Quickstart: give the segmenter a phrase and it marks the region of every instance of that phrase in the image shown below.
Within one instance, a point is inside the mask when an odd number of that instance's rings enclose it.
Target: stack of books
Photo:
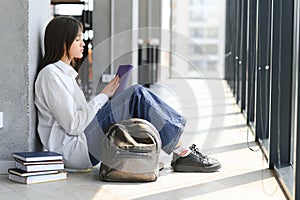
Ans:
[[[8,170],[9,176],[9,180],[27,184],[46,182],[51,181],[62,180],[67,178],[67,173],[63,171],[64,169],[64,164],[62,155],[54,152],[44,151],[39,152],[17,152],[12,154],[16,162],[16,168],[12,168]]]

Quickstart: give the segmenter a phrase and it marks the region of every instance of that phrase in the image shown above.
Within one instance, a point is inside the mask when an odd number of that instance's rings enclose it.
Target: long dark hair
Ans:
[[[83,30],[83,27],[80,21],[72,17],[66,16],[60,16],[52,19],[47,26],[45,31],[44,42],[45,54],[43,58],[39,67],[39,71],[44,68],[47,64],[53,63],[61,59],[64,54],[65,49],[66,49],[66,53],[69,58],[69,49],[73,42],[76,38],[78,34],[78,32]]]

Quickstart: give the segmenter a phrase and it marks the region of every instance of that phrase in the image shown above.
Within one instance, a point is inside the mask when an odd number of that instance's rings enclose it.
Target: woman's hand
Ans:
[[[106,94],[109,98],[112,97],[119,86],[119,77],[117,76],[113,78],[104,88],[101,92],[101,93]]]

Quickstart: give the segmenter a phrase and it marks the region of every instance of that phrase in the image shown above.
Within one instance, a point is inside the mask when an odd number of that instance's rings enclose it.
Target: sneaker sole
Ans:
[[[179,172],[214,172],[220,169],[221,167],[221,165],[216,166],[209,168],[205,168],[194,166],[178,165],[174,165],[173,168],[174,171]]]

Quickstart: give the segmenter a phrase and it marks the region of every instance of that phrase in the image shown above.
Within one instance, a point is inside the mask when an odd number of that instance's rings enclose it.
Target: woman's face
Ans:
[[[79,32],[77,36],[71,45],[69,50],[69,54],[71,58],[82,58],[85,44],[83,41],[83,39],[82,32]]]

